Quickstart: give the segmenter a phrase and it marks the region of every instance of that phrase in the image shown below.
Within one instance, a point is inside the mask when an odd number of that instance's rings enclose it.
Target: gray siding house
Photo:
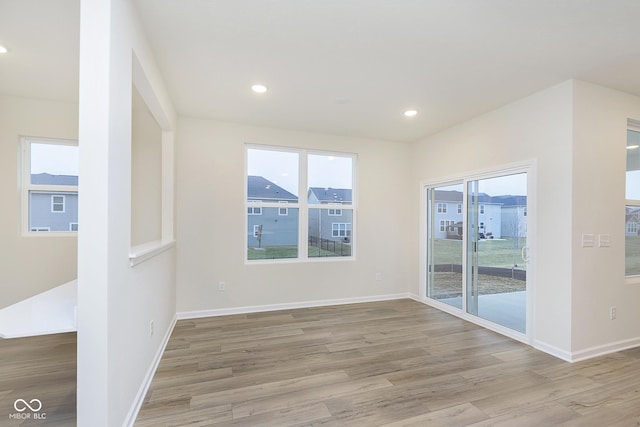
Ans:
[[[298,197],[274,183],[261,176],[248,176],[247,199],[249,203],[247,210],[248,232],[247,243],[248,247],[294,246],[298,244],[298,225],[299,209],[287,207],[288,203],[298,203]],[[273,207],[251,206],[252,202],[280,203],[283,207]]]
[[[459,191],[440,190],[436,190],[433,210],[435,223],[435,238],[440,239],[462,239],[463,218],[465,214],[463,210],[463,193]],[[478,231],[481,238],[487,237],[498,238],[502,238],[502,204],[493,200],[493,198],[485,193],[479,194]]]
[[[341,207],[352,205],[352,189],[341,189],[314,187],[310,187],[308,191],[309,215],[309,235],[310,245],[315,246],[320,238],[321,239],[349,244],[352,238],[353,211],[350,209],[344,209]],[[322,209],[318,207],[314,209],[314,205],[323,205]]]
[[[36,232],[66,232],[78,230],[78,193],[74,191],[48,191],[32,190],[29,194],[29,230]],[[31,174],[31,184],[38,185],[74,186],[78,187],[78,177],[69,175],[52,175],[47,173]]]

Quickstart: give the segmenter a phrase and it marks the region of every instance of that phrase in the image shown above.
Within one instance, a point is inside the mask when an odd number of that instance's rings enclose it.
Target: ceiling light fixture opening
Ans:
[[[418,112],[415,110],[408,110],[404,112],[404,116],[408,117],[412,117],[416,116]]]
[[[261,84],[255,84],[251,86],[251,90],[256,93],[263,93],[267,92],[267,87]]]

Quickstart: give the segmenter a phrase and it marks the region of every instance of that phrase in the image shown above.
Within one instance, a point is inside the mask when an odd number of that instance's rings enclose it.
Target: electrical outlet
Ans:
[[[224,291],[225,289],[225,283],[226,282],[222,281],[220,282],[219,283],[219,291]]]
[[[613,305],[610,309],[610,320],[615,320],[617,316],[617,308],[614,306]]]
[[[151,338],[154,334],[154,320],[151,320],[149,326],[149,330],[150,336]]]

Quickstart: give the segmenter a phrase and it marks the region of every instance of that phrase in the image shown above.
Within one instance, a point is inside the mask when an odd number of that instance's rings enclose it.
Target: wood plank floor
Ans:
[[[640,426],[640,349],[629,350],[574,364],[570,364],[412,300],[393,301],[292,310],[179,321],[174,331],[136,422],[137,427],[148,426],[395,426]]]
[[[640,427],[640,349],[624,351],[578,363],[570,364],[409,299],[385,302],[315,308],[182,321],[177,324],[137,420],[136,426],[304,426],[581,426]],[[30,425],[75,426],[76,390],[76,334],[56,335],[0,341],[0,426]],[[47,422],[9,420],[14,402],[18,399],[41,399]]]
[[[76,333],[60,334],[12,339],[0,339],[0,426],[75,426],[76,419]],[[20,403],[17,408],[26,410],[22,412],[27,419],[16,419],[14,414],[21,414],[13,407],[17,399],[22,399],[27,402],[37,398],[42,404],[40,411],[34,413]],[[34,420],[35,414],[46,419]],[[37,403],[33,402],[32,407],[37,410]]]

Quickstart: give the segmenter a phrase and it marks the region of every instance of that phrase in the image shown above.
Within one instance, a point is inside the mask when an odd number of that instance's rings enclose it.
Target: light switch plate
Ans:
[[[594,235],[592,234],[583,234],[582,237],[582,247],[585,248],[590,247],[594,247]]]

